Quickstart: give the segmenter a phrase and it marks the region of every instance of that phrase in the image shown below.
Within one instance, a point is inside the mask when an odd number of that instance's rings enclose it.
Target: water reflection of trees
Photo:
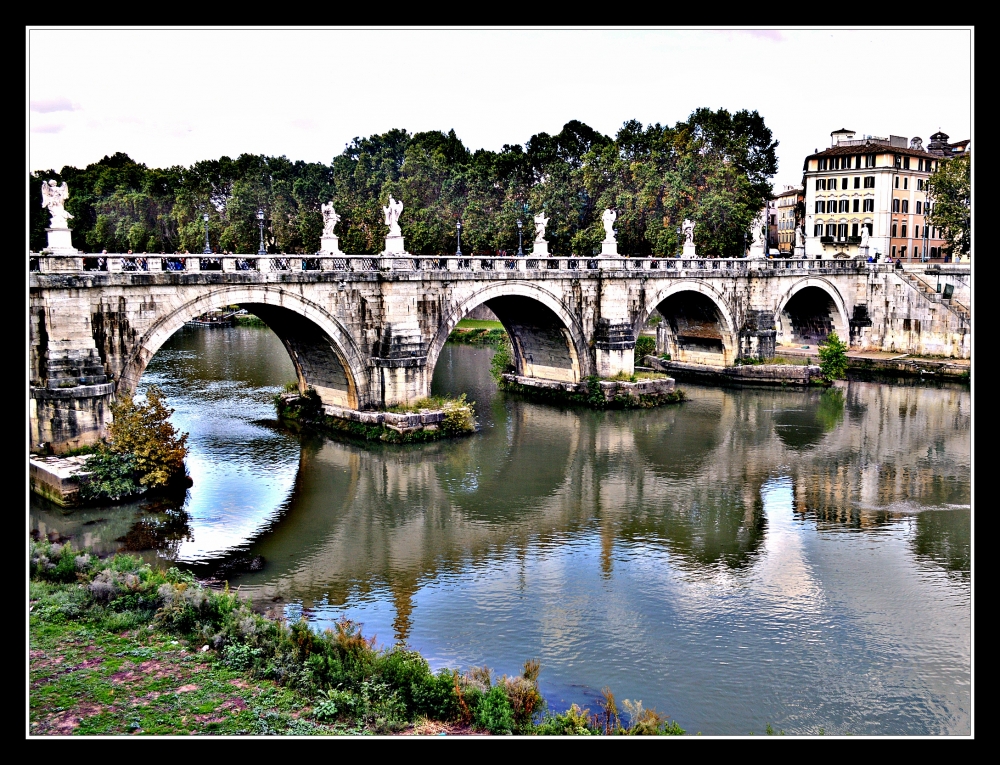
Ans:
[[[304,442],[299,476],[286,512],[252,547],[269,561],[265,571],[240,576],[239,583],[257,588],[262,596],[342,602],[389,589],[397,608],[397,637],[407,634],[413,595],[425,580],[465,571],[492,557],[526,554],[533,546],[555,545],[590,534],[600,538],[602,572],[612,575],[616,545],[661,547],[680,570],[712,576],[719,566],[735,570],[754,566],[767,532],[760,487],[778,473],[792,476],[794,512],[820,524],[863,529],[893,522],[909,508],[968,502],[968,441],[962,429],[969,401],[951,390],[858,388],[854,384],[845,392],[695,389],[684,406],[637,412],[596,413],[568,410],[509,399],[487,400],[496,427],[474,439],[425,445],[419,448],[375,447],[325,440]],[[926,512],[918,513],[917,556],[960,572],[967,557],[968,527],[938,522]]]

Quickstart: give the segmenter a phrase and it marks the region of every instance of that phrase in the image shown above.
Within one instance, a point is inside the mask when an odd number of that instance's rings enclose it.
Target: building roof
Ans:
[[[779,193],[774,194],[773,198],[776,199],[783,197],[796,195],[800,195],[804,194],[804,188],[800,187],[789,189]]]
[[[808,171],[808,161],[813,158],[835,156],[881,153],[889,153],[915,157],[936,159],[941,158],[937,155],[923,150],[892,146],[887,143],[870,141],[864,144],[856,145],[838,145],[807,156],[804,161],[803,171]]]

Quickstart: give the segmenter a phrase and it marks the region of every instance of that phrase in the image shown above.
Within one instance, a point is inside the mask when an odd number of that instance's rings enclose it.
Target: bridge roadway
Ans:
[[[504,324],[512,340],[518,375],[568,382],[632,371],[635,341],[643,327],[656,325],[657,353],[670,353],[674,360],[726,367],[745,357],[768,358],[782,345],[815,345],[834,330],[855,348],[969,357],[971,318],[914,286],[893,269],[852,260],[804,260],[367,256],[320,257],[266,256],[47,255],[29,254],[29,411],[31,448],[59,452],[98,440],[109,420],[109,404],[117,390],[134,390],[155,351],[184,323],[209,310],[236,304],[259,316],[281,339],[295,366],[300,386],[313,386],[326,404],[365,410],[409,402],[429,395],[434,366],[450,332],[476,306],[486,304]]]

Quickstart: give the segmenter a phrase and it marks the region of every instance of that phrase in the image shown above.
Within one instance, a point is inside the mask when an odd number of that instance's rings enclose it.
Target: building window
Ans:
[[[839,208],[838,212],[845,213],[850,211],[850,200],[846,199],[842,199],[839,204]]]
[[[825,202],[822,200],[817,200],[815,203],[815,213],[825,213]]]
[[[895,257],[896,253],[896,248],[894,245],[892,248],[892,256]]]
[[[903,199],[901,203],[902,204],[902,208],[901,212],[905,214],[909,213],[908,212],[908,201],[910,200],[904,199]]]
[[[871,167],[875,167],[875,155],[865,155],[865,167],[867,168]]]
[[[826,236],[832,237],[836,235],[836,224],[826,224]]]
[[[822,171],[827,170],[827,158],[823,157],[825,158],[820,158],[819,161],[818,169]]]
[[[866,176],[864,179],[864,188],[875,188],[875,176]]]
[[[854,181],[853,188],[858,189],[856,188],[860,188],[861,178],[860,176],[856,176],[855,178],[854,176]]]
[[[863,212],[874,212],[874,199],[864,199],[863,202]]]
[[[903,190],[908,189],[908,177],[904,177],[903,180]]]
[[[901,157],[898,155],[893,155],[893,163],[895,168],[900,168],[901,166]]]
[[[914,238],[920,238],[920,226],[915,224],[914,229]]]
[[[822,236],[823,232],[823,223],[819,223],[814,225],[814,236]]]
[[[859,236],[859,224],[855,223],[851,225],[851,237],[855,237]]]
[[[915,211],[917,215],[921,214],[921,210],[922,204],[920,200],[916,201],[916,206]]]
[[[891,236],[894,238],[898,237],[897,236],[897,222],[893,221],[891,228]]]
[[[901,238],[906,238],[907,236],[907,224],[902,222],[901,227]]]
[[[845,190],[848,188],[849,178],[846,178],[846,177],[841,179],[841,189]]]
[[[817,178],[815,184],[815,190],[825,190],[825,179],[821,179]]]
[[[857,169],[861,167],[862,158],[861,155],[856,155],[855,160],[855,168]]]
[[[860,199],[855,198],[853,201],[852,210],[854,212],[859,212],[860,210]]]
[[[892,199],[892,213],[896,213],[900,212],[900,199]]]
[[[905,259],[906,255],[907,248],[906,246],[902,246],[901,248],[900,246],[900,257],[904,257]]]
[[[846,239],[847,235],[847,231],[848,227],[846,223],[842,223],[838,225],[838,238],[842,239]]]
[[[910,169],[910,157],[908,156],[903,158],[903,169]]]
[[[895,176],[894,181],[894,188],[899,188],[899,176]]]
[[[917,182],[917,190],[924,190],[925,185],[925,181],[922,179],[918,179]]]

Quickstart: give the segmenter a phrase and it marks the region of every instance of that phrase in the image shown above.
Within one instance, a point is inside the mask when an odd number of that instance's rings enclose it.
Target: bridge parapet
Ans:
[[[548,256],[543,258],[495,256],[456,257],[452,256],[390,255],[342,255],[335,257],[324,255],[236,255],[70,254],[29,253],[29,271],[40,273],[78,273],[101,272],[116,273],[207,272],[276,274],[306,272],[378,273],[439,272],[469,273],[474,272],[497,273],[543,279],[546,275],[563,276],[567,272],[581,273],[633,275],[644,273],[651,275],[694,276],[775,275],[808,271],[832,273],[862,272],[887,268],[884,264],[870,264],[854,259],[784,259],[762,260],[715,258],[704,259]]]

